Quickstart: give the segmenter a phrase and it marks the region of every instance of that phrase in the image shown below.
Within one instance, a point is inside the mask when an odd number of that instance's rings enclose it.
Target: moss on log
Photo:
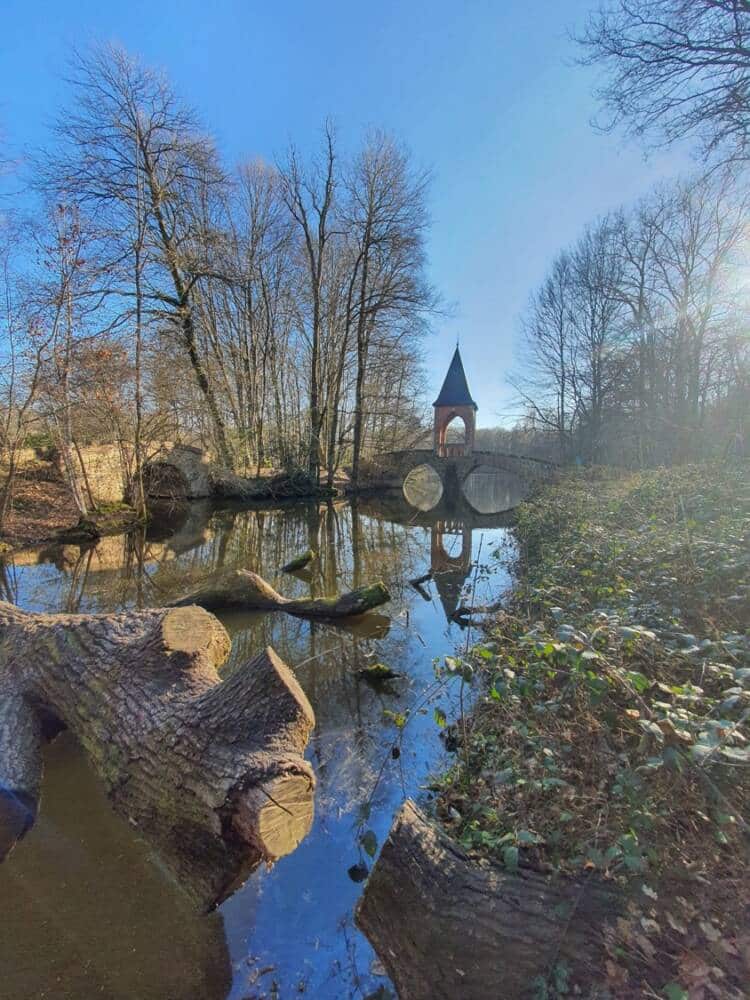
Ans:
[[[287,573],[294,573],[306,567],[315,557],[315,553],[312,549],[308,549],[282,566],[281,571]]]
[[[172,602],[172,606],[197,605],[207,610],[232,609],[257,610],[280,610],[299,617],[333,619],[361,615],[388,602],[391,596],[382,582],[354,590],[338,597],[302,599],[290,599],[281,595],[257,574],[244,570],[232,570],[211,578],[195,590]]]
[[[259,861],[272,861],[294,849],[312,824],[314,774],[302,755],[315,721],[312,709],[292,673],[269,647],[221,682],[217,669],[227,658],[231,641],[220,622],[200,607],[165,608],[108,615],[32,615],[0,601],[0,860],[32,823],[38,806],[42,739],[49,724],[70,728],[87,753],[116,810],[152,842],[184,887],[202,907],[209,908],[236,886]]]

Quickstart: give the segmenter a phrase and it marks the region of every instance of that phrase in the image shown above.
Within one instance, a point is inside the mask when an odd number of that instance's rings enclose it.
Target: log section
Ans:
[[[622,902],[607,885],[592,878],[581,882],[553,878],[522,868],[515,875],[498,866],[475,863],[408,799],[396,816],[357,909],[356,922],[370,940],[397,989],[400,1000],[501,1000],[531,995],[534,978],[549,975],[556,964],[564,961],[574,978],[605,960],[599,931],[604,920],[616,917],[615,901]]]
[[[33,822],[38,805],[42,738],[50,729],[69,728],[87,752],[116,810],[149,839],[201,906],[209,907],[229,892],[260,860],[272,861],[294,849],[312,824],[314,774],[302,755],[315,721],[311,706],[290,670],[269,647],[221,682],[217,669],[227,658],[231,641],[220,622],[200,607],[168,608],[100,615],[32,614],[0,601],[0,860]]]

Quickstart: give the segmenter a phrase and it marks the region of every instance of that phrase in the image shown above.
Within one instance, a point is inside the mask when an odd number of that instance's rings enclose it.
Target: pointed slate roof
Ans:
[[[473,406],[475,410],[479,408],[471,397],[458,346],[457,346],[440,392],[432,406]]]

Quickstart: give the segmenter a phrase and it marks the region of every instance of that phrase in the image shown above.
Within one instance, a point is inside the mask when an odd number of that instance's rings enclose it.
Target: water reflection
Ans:
[[[501,472],[488,466],[480,466],[469,474],[462,484],[462,491],[467,503],[479,514],[490,514],[509,510],[517,506],[526,494],[527,490],[520,478],[512,473]]]
[[[201,915],[154,861],[148,848],[112,810],[83,752],[67,733],[62,735],[45,751],[45,779],[40,822],[0,868],[0,894],[4,908],[0,941],[1,995],[8,1000],[48,997],[63,1000],[104,997],[108,1000],[163,1000],[166,996],[188,1000],[222,1000],[231,986],[231,967],[221,914]]]
[[[405,478],[402,489],[405,500],[411,507],[423,512],[436,511],[440,506],[455,515],[468,508],[470,522],[474,514],[491,515],[510,510],[517,506],[527,493],[527,488],[518,476],[486,465],[479,465],[460,483],[456,467],[448,464],[444,469],[445,484],[435,469],[426,463],[411,470]]]
[[[281,510],[213,509],[198,505],[169,513],[144,536],[108,538],[92,549],[74,547],[40,550],[15,559],[0,578],[3,595],[29,609],[97,611],[162,603],[186,590],[195,580],[221,569],[244,567],[260,573],[281,592],[293,597],[329,595],[383,578],[394,598],[382,611],[340,628],[272,613],[233,613],[220,616],[234,639],[228,671],[269,643],[294,669],[316,713],[317,725],[307,753],[318,775],[314,827],[304,843],[270,872],[258,873],[221,908],[231,964],[231,988],[215,947],[193,949],[203,968],[203,997],[292,996],[302,989],[315,998],[365,996],[386,982],[370,967],[374,957],[367,941],[353,928],[352,913],[362,887],[349,876],[350,868],[371,863],[358,838],[368,828],[381,842],[404,795],[419,794],[431,769],[437,768],[441,749],[432,713],[437,704],[450,713],[453,693],[435,688],[433,658],[449,653],[466,635],[449,617],[474,584],[474,567],[481,539],[483,559],[505,539],[504,518],[477,515],[466,503],[450,512],[443,501],[429,513],[415,510],[397,496],[381,500],[295,505]],[[25,975],[20,956],[36,956],[35,983],[46,979],[49,994],[57,996],[60,953],[75,967],[91,946],[97,948],[97,967],[114,981],[127,964],[115,936],[117,920],[138,921],[139,908],[148,909],[153,891],[141,867],[132,864],[129,881],[118,883],[108,841],[86,834],[93,790],[74,776],[86,764],[75,746],[60,756],[53,744],[39,822],[0,870],[0,892],[10,899],[20,881],[41,907],[58,907],[48,877],[55,858],[64,866],[66,845],[75,844],[83,883],[112,879],[123,899],[108,925],[112,946],[100,932],[101,915],[95,898],[75,895],[77,917],[63,946],[49,948],[49,924],[18,920],[4,968],[14,967],[14,1000],[36,994],[21,989]],[[171,923],[162,936],[144,934],[138,945],[138,962],[152,970],[172,941],[180,952],[182,939]],[[405,676],[379,689],[362,682],[356,672],[379,660]],[[505,573],[498,568],[478,576],[476,603],[490,603],[507,584]],[[303,574],[281,574],[279,567],[309,547],[320,556]],[[398,758],[391,753],[399,736],[387,713],[410,713]],[[47,802],[62,787],[71,807],[64,815],[54,814]],[[407,582],[432,570],[425,601]],[[128,842],[133,833],[112,814],[108,817]],[[42,840],[49,850],[48,867],[39,866],[38,853]],[[193,996],[164,984],[162,995]],[[150,996],[136,989],[127,995]]]
[[[431,570],[444,612],[448,620],[452,620],[459,605],[461,595],[472,568],[472,530],[465,521],[440,520],[431,529]]]
[[[411,470],[406,477],[403,484],[403,490],[404,496],[410,505],[422,511],[428,511],[437,505],[443,494],[443,485],[438,472],[426,463]]]

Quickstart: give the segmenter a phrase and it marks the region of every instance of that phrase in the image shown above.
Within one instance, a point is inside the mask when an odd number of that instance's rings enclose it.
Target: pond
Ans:
[[[363,847],[383,843],[395,811],[406,796],[427,796],[430,777],[447,762],[434,709],[455,714],[456,691],[435,681],[434,661],[480,638],[451,620],[458,605],[490,603],[509,585],[504,561],[494,554],[508,542],[508,515],[477,515],[467,504],[421,512],[397,497],[258,509],[190,505],[151,525],[147,534],[104,538],[96,547],[56,546],[21,554],[2,568],[2,597],[32,611],[101,611],[161,604],[183,592],[192,578],[220,568],[243,567],[257,571],[287,596],[325,596],[382,579],[391,591],[392,603],[346,627],[335,627],[275,613],[219,614],[234,642],[226,672],[270,644],[295,671],[315,711],[317,724],[307,751],[318,778],[313,829],[297,850],[270,870],[260,869],[209,917],[197,915],[149,846],[109,807],[80,747],[65,732],[46,749],[41,809],[37,824],[0,868],[0,895],[5,905],[0,947],[1,991],[6,1000],[108,998],[115,1000],[241,1000],[252,997],[388,997],[390,986],[368,942],[354,925],[353,913],[372,859]],[[356,672],[380,661],[402,676],[376,688]],[[312,567],[291,576],[278,568],[309,547],[320,553]],[[420,591],[408,582],[432,570],[433,576]],[[401,731],[393,721],[406,714],[409,723]]]

